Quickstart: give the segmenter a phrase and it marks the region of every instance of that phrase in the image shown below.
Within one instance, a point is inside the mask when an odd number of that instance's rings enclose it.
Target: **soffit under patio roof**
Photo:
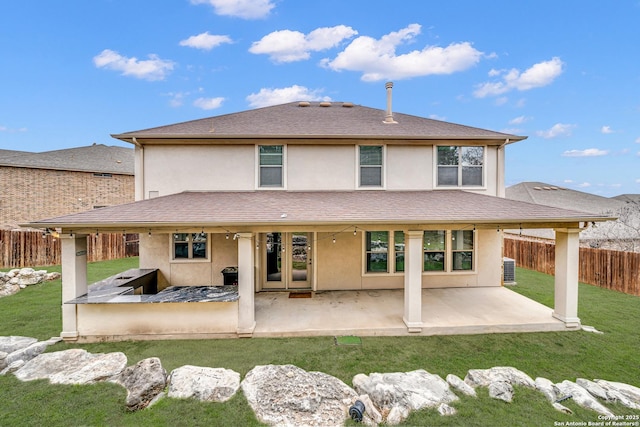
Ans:
[[[305,226],[411,224],[422,226],[437,224],[477,224],[479,228],[490,225],[502,228],[516,228],[524,223],[528,228],[547,227],[551,224],[576,224],[580,222],[603,221],[613,219],[605,216],[523,202],[458,190],[416,191],[390,191],[378,190],[315,192],[273,191],[217,192],[186,192],[33,222],[25,226],[37,228],[52,228],[96,230],[141,230],[162,228],[209,227],[234,228]]]
[[[305,103],[293,102],[283,104],[141,130],[112,135],[112,137],[128,142],[143,144],[175,143],[181,140],[191,143],[214,143],[218,142],[231,143],[236,140],[251,139],[296,139],[298,143],[308,142],[315,143],[320,139],[334,139],[440,140],[493,141],[500,143],[520,141],[527,137],[513,135],[479,128],[394,112],[393,117],[396,123],[384,123],[386,111],[348,103],[336,102],[327,103],[309,102]]]

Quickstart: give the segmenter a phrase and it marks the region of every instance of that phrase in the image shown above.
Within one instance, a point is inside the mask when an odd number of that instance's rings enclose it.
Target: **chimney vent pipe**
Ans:
[[[388,81],[385,85],[387,97],[387,101],[386,116],[384,122],[384,123],[388,123],[392,124],[397,123],[393,118],[392,109],[392,93],[393,83]]]

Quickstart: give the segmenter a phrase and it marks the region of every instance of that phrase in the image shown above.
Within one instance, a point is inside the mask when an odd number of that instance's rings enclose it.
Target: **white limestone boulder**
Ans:
[[[136,364],[125,368],[118,374],[109,380],[121,385],[127,389],[126,405],[128,410],[135,411],[146,408],[165,388],[167,384],[167,375],[166,371],[162,366],[160,359],[156,357],[151,357],[140,361]]]
[[[92,354],[82,349],[71,349],[62,351],[41,354],[26,363],[13,374],[22,381],[27,381],[39,379],[47,379],[54,384],[89,384],[105,380],[120,373],[126,366],[127,360],[125,355],[120,352],[116,352],[104,354]]]
[[[292,365],[259,365],[250,370],[241,383],[242,390],[250,406],[253,410],[258,420],[269,425],[306,426],[342,426],[348,417],[348,409],[359,396],[356,392],[339,379],[320,372],[309,372]]]
[[[169,380],[168,397],[175,398],[193,398],[201,401],[224,402],[228,400],[236,394],[240,387],[240,374],[230,369],[203,367],[186,365],[175,369],[170,373]]]
[[[619,403],[624,406],[631,409],[640,409],[640,388],[628,384],[597,379],[596,378],[595,383],[604,389],[609,400]]]
[[[457,376],[453,374],[448,374],[445,379],[448,384],[454,389],[468,396],[476,397],[477,395],[476,391],[469,384],[465,383],[462,379]]]
[[[476,387],[488,387],[491,383],[498,382],[505,382],[513,386],[523,386],[535,389],[536,387],[534,380],[524,372],[512,367],[494,367],[487,369],[470,369],[465,377],[464,382],[475,388]]]
[[[489,396],[492,398],[504,401],[504,402],[511,403],[513,399],[514,390],[511,384],[507,382],[503,381],[496,381],[489,384],[488,388]]]
[[[575,383],[568,380],[555,384],[562,396],[571,396],[573,401],[581,407],[594,411],[601,415],[609,417],[613,417],[614,415],[610,410],[596,400],[596,398],[589,393],[586,389]]]

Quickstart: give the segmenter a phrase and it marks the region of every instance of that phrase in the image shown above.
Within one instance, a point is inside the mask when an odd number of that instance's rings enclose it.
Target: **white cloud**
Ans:
[[[605,134],[609,134],[614,133],[614,129],[613,131],[610,126],[602,126],[601,131],[601,133]]]
[[[597,157],[606,155],[610,152],[606,150],[602,150],[594,148],[582,150],[569,150],[564,152],[561,156],[570,157]]]
[[[557,123],[547,130],[537,131],[536,134],[541,137],[547,139],[555,138],[561,136],[570,136],[572,129],[576,126],[571,124],[567,124]]]
[[[26,127],[18,128],[9,128],[5,126],[0,126],[0,132],[16,133],[17,132],[26,132],[28,129]]]
[[[640,137],[638,137],[635,141],[635,143],[640,143]]]
[[[185,46],[205,50],[209,50],[220,45],[224,43],[232,43],[231,38],[225,35],[212,35],[207,32],[205,32],[195,36],[191,36],[188,38],[179,42],[180,46]]]
[[[215,14],[225,16],[232,16],[247,19],[259,19],[267,17],[272,9],[275,7],[271,0],[190,0],[193,5],[207,4],[213,7]]]
[[[501,77],[501,81],[488,82],[480,84],[474,92],[474,96],[481,98],[488,96],[495,96],[503,94],[512,90],[524,91],[549,85],[563,72],[563,63],[557,56],[548,61],[545,61],[535,64],[528,69],[522,72],[514,68],[510,70],[492,70],[488,73],[490,77]]]
[[[312,51],[322,51],[336,46],[344,40],[352,37],[358,33],[350,27],[341,25],[333,27],[325,27],[314,30],[306,35],[297,31],[286,30],[276,31],[266,35],[260,41],[254,42],[248,52],[256,54],[267,54],[274,62],[292,62],[309,59],[310,55]]]
[[[156,54],[150,54],[148,60],[139,60],[134,57],[128,58],[121,55],[117,52],[109,49],[106,49],[92,59],[96,67],[108,69],[121,72],[122,75],[134,77],[151,81],[162,80],[174,69],[174,62],[160,59]]]
[[[428,116],[431,119],[441,121],[446,121],[446,117],[444,116],[440,116],[436,114],[432,114]]]
[[[225,99],[225,98],[221,97],[211,98],[206,98],[202,97],[197,99],[193,102],[193,105],[204,110],[210,110],[215,109],[220,107]]]
[[[328,59],[322,61],[323,65],[335,71],[349,70],[363,73],[361,79],[365,81],[377,81],[385,79],[394,80],[436,74],[449,74],[467,69],[478,63],[483,53],[474,48],[467,42],[450,44],[448,47],[428,46],[421,50],[414,50],[405,54],[396,54],[396,48],[404,43],[411,43],[421,31],[421,26],[417,24],[412,24],[396,32],[392,32],[383,36],[379,40],[366,36],[361,36],[352,41],[349,45],[332,60]]]
[[[523,115],[515,118],[509,121],[509,124],[522,124],[532,119]]]
[[[591,183],[586,182],[584,182],[576,185],[578,186],[576,187],[583,188],[591,187]]]
[[[297,101],[331,101],[329,97],[320,96],[321,90],[311,90],[303,86],[294,85],[286,88],[267,89],[265,88],[261,89],[259,93],[250,94],[246,99],[248,100],[251,107],[257,108],[280,104]]]

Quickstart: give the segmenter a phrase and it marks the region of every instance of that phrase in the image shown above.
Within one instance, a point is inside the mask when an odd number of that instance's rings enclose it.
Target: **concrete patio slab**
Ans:
[[[289,292],[263,292],[255,295],[255,310],[256,326],[253,337],[320,336],[349,335],[368,336],[413,336],[552,331],[566,331],[565,324],[552,316],[552,309],[527,298],[507,288],[502,287],[422,289],[422,332],[409,333],[403,321],[404,290],[392,290],[332,291],[314,293],[311,298],[289,298]]]

